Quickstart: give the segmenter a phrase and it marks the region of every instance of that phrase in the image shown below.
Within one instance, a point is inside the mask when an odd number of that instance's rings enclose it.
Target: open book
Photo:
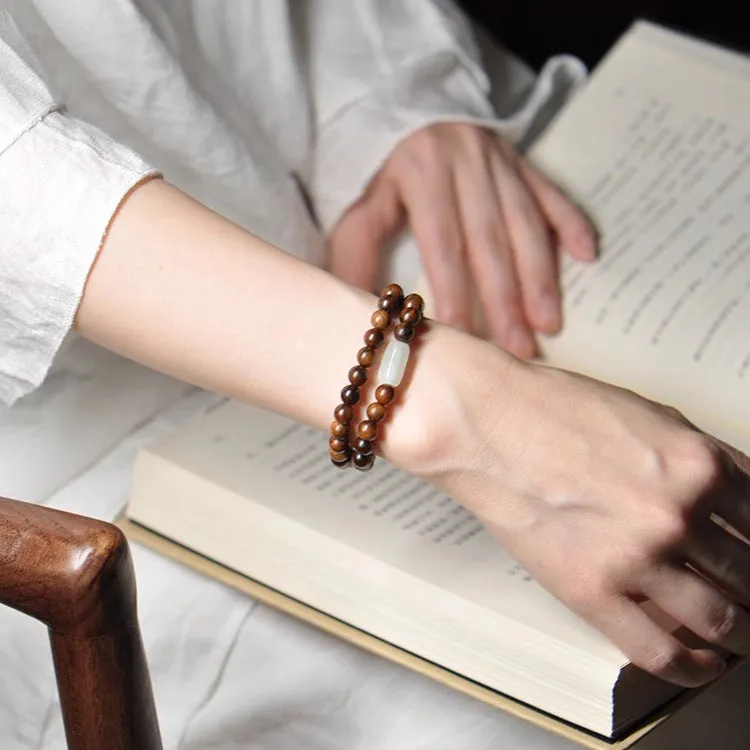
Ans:
[[[380,462],[370,474],[340,473],[329,467],[326,435],[249,406],[228,402],[173,436],[143,450],[137,462],[128,517],[134,522],[292,598],[459,675],[606,738],[622,736],[677,693],[677,689],[630,666],[620,652],[535,583],[468,512],[431,487]],[[682,409],[694,422],[745,449],[750,448],[750,132],[743,103],[750,100],[750,63],[742,57],[646,24],[637,24],[616,46],[589,83],[540,140],[530,156],[591,213],[602,233],[602,259],[592,267],[566,262],[563,268],[566,332],[542,343],[549,363],[618,383]]]

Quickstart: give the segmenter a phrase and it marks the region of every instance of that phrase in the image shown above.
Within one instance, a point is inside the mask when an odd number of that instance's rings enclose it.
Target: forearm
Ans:
[[[614,640],[637,665],[685,685],[699,685],[719,673],[722,659],[705,649],[690,650],[649,618],[636,604],[645,597],[700,637],[737,653],[748,653],[750,622],[745,608],[749,583],[734,572],[748,569],[746,548],[741,557],[726,539],[706,535],[714,512],[745,536],[750,536],[747,517],[736,511],[748,494],[748,477],[712,442],[634,394],[511,358],[498,348],[455,330],[430,323],[419,336],[411,369],[379,443],[387,459],[432,482],[475,513],[542,585]],[[376,300],[269,246],[157,179],[135,189],[116,216],[89,279],[76,321],[81,334],[150,366],[205,387],[270,408],[323,429],[328,426]],[[699,580],[683,561],[708,574]],[[721,570],[716,589],[708,583]]]
[[[323,429],[327,427],[359,348],[377,302],[374,297],[351,288],[327,273],[272,247],[199,204],[165,182],[156,179],[134,190],[114,219],[100,255],[90,275],[77,316],[78,333],[139,362],[183,380],[267,408]],[[455,397],[449,370],[455,367],[456,339],[469,339],[458,333],[432,325],[419,348],[410,384],[392,418],[394,430],[385,430],[383,448],[403,463],[407,447],[419,454],[420,431],[428,412],[431,429],[422,439],[438,438],[444,443]],[[435,420],[435,407],[447,418]]]

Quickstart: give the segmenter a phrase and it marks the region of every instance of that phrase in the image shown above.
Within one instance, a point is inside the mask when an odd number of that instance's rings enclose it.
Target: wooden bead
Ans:
[[[339,422],[335,420],[331,423],[330,430],[331,436],[340,438],[348,436],[349,432],[348,425]]]
[[[375,439],[377,435],[377,424],[369,420],[365,420],[359,423],[357,433],[359,437],[365,440],[371,441]]]
[[[368,471],[373,468],[374,458],[372,454],[367,455],[360,453],[354,453],[352,457],[352,463],[359,471]]]
[[[344,404],[351,405],[358,403],[360,396],[360,392],[358,387],[350,384],[344,387],[341,392],[341,399]]]
[[[400,323],[414,327],[415,327],[422,321],[422,312],[415,308],[405,308],[400,315]]]
[[[373,327],[379,330],[386,330],[390,324],[390,313],[385,310],[379,309],[371,316],[371,322]]]
[[[351,368],[348,374],[348,378],[350,383],[355,386],[360,387],[366,383],[367,379],[367,373],[366,368],[360,365]]]
[[[395,283],[391,283],[382,290],[380,297],[403,297],[403,290],[401,286]]]
[[[401,324],[394,329],[394,336],[396,340],[405,343],[409,343],[414,338],[415,330],[411,325]]]
[[[382,291],[378,304],[379,308],[388,311],[392,314],[395,314],[402,308],[404,297],[403,289],[397,284],[390,284]]]
[[[343,468],[351,463],[359,470],[366,471],[372,468],[374,461],[373,442],[377,437],[379,423],[383,421],[387,413],[386,407],[395,398],[395,386],[400,382],[404,367],[396,367],[408,359],[409,343],[414,337],[416,327],[422,322],[424,303],[420,295],[412,294],[405,297],[403,290],[398,284],[390,284],[384,288],[378,301],[378,308],[371,316],[371,327],[363,336],[365,346],[357,352],[357,365],[350,369],[348,375],[349,383],[341,390],[341,402],[334,411],[334,420],[330,425],[329,454],[334,465]],[[392,321],[396,322],[394,336],[384,357],[384,363],[390,362],[385,373],[379,371],[377,379],[380,383],[375,392],[375,400],[366,407],[367,418],[358,424],[355,437],[352,444],[350,436],[351,423],[354,418],[353,406],[359,403],[361,396],[361,389],[368,381],[367,369],[374,364],[376,351],[384,341],[384,335]],[[388,353],[393,348],[389,360]],[[394,316],[399,316],[398,322]]]
[[[342,468],[342,469],[347,467],[351,461],[351,455],[347,455],[340,459],[335,459],[331,456],[331,460],[334,466],[338,468]]]
[[[357,357],[357,361],[358,361],[360,365],[366,368],[371,366],[374,362],[375,352],[373,348],[366,346],[359,350]]]
[[[393,386],[384,384],[377,387],[375,394],[376,401],[384,406],[389,404],[393,399],[395,394]]]
[[[353,449],[355,453],[359,453],[365,455],[371,454],[373,449],[371,441],[366,440],[361,438],[359,438],[354,441]]]
[[[398,311],[401,307],[402,301],[401,297],[381,297],[378,302],[379,310],[388,312],[389,313]]]
[[[417,294],[410,294],[404,299],[403,308],[406,309],[415,309],[423,312],[424,302],[421,296]]]
[[[329,440],[329,444],[330,450],[334,453],[341,454],[346,452],[349,446],[348,438],[344,437],[339,437],[331,436]]]
[[[347,443],[347,445],[343,450],[339,451],[334,450],[329,447],[329,456],[332,458],[330,459],[339,461],[344,459],[350,457],[352,453],[351,447]]]
[[[374,349],[378,347],[382,342],[384,337],[382,331],[376,328],[370,328],[364,335],[364,342],[366,346]]]
[[[385,415],[385,407],[381,404],[377,402],[373,402],[367,406],[367,415],[369,420],[377,423],[383,419]]]
[[[344,425],[348,425],[352,420],[354,415],[351,406],[344,404],[339,404],[334,411],[334,417],[336,421]]]

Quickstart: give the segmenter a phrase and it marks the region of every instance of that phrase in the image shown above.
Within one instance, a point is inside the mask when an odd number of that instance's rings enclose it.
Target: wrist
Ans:
[[[488,424],[503,413],[502,400],[509,398],[524,364],[494,345],[451,328],[430,321],[418,335],[412,354],[413,360],[381,444],[384,455],[394,464],[405,470],[449,491],[451,477],[471,471],[482,453],[477,439],[489,429],[503,430],[502,424]]]

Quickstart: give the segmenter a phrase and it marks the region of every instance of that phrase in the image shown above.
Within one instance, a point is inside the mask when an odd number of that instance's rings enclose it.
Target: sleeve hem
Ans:
[[[318,221],[326,234],[332,229],[349,206],[362,195],[368,184],[397,145],[417,129],[441,122],[460,122],[473,124],[490,129],[516,143],[522,145],[550,120],[585,82],[587,72],[579,60],[565,56],[552,58],[512,112],[498,116],[482,83],[454,54],[444,54],[440,60],[423,61],[424,70],[441,71],[439,83],[427,82],[414,72],[406,76],[399,89],[386,92],[374,92],[353,103],[321,131],[310,173],[310,189]]]
[[[137,155],[109,138],[96,128],[53,112],[18,139],[0,158],[0,171],[8,188],[0,193],[0,220],[4,235],[4,252],[0,253],[0,355],[0,401],[9,405],[31,392],[43,382],[64,340],[72,328],[87,279],[116,212],[130,193],[146,180],[161,176],[160,172],[147,164]]]
[[[444,72],[438,85],[422,81],[419,70],[408,71],[399,87],[384,91],[375,91],[353,103],[337,117],[330,120],[320,132],[311,171],[310,187],[318,220],[326,233],[334,226],[347,207],[357,199],[391,152],[401,141],[420,128],[440,122],[466,122],[491,127],[498,123],[480,84],[452,53],[421,63],[434,76],[436,67]]]

